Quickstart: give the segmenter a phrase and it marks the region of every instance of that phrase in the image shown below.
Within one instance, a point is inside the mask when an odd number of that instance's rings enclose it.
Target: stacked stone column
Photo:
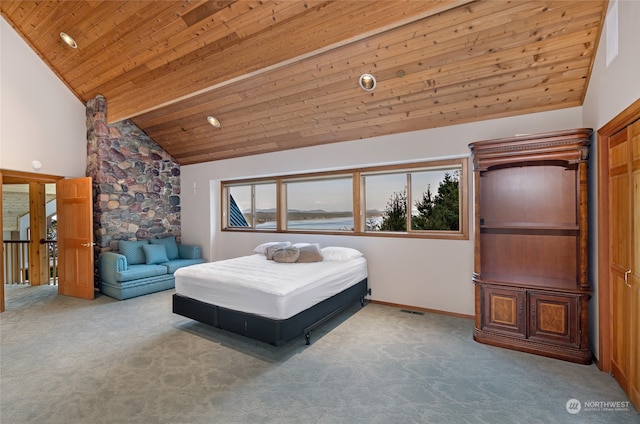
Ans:
[[[94,240],[96,244],[96,254],[106,251],[117,251],[118,240],[137,240],[164,237],[171,234],[180,239],[180,165],[130,120],[125,120],[111,125],[107,123],[107,107],[105,98],[99,95],[87,103],[87,176],[92,177],[94,204]]]

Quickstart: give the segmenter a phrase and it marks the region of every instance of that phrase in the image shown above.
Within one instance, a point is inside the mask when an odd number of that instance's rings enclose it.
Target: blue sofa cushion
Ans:
[[[179,259],[201,259],[202,255],[199,246],[178,244],[179,255]]]
[[[164,269],[168,274],[172,274],[178,269],[186,266],[193,265],[206,262],[204,259],[178,259],[160,264],[167,268]]]
[[[146,261],[144,262],[147,264],[157,264],[165,262],[168,262],[167,252],[164,244],[148,244],[142,246],[145,256]]]
[[[179,253],[178,246],[176,241],[175,236],[168,236],[168,237],[157,239],[149,239],[150,243],[152,244],[165,245],[166,253],[168,260],[172,260],[180,258]]]
[[[118,244],[119,253],[126,257],[128,265],[145,264],[146,260],[142,246],[147,245],[149,240],[130,241],[120,240]]]
[[[117,282],[122,282],[129,281],[162,275],[167,273],[167,267],[160,265],[153,265],[139,264],[129,266],[127,270],[121,271],[115,273],[115,278]]]

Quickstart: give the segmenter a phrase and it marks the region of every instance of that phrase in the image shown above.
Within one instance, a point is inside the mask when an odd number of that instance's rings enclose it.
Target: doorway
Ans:
[[[3,229],[3,240],[7,240],[5,229],[5,210],[11,209],[11,201],[16,200],[27,205],[22,207],[29,213],[23,217],[13,216],[9,217],[16,222],[12,232],[15,243],[9,243],[10,249],[6,251],[4,241],[0,247],[0,254],[3,259],[0,263],[0,273],[2,280],[0,287],[0,312],[5,311],[5,280],[8,274],[13,281],[22,282],[28,281],[31,286],[50,284],[52,270],[57,274],[57,262],[52,268],[51,263],[52,256],[50,251],[53,247],[52,243],[47,243],[48,216],[47,203],[54,203],[56,181],[64,179],[62,177],[6,170],[0,170],[0,207],[3,211],[0,215],[0,223]],[[5,262],[10,256],[16,265],[12,265],[13,269],[5,269]],[[4,205],[2,200],[6,197],[4,190],[10,198]]]

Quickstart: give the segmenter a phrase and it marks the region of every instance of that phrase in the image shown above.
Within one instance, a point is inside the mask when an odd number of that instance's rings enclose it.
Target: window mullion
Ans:
[[[411,207],[412,203],[411,196],[411,173],[407,173],[406,176],[406,227],[407,233],[411,232]]]
[[[225,229],[230,227],[230,210],[229,206],[230,202],[230,198],[229,188],[223,184],[222,186],[220,202],[221,201],[222,210],[221,223],[222,227],[221,228]]]
[[[255,184],[251,184],[251,191],[250,195],[251,197],[251,228],[255,229],[256,227],[256,221],[257,215],[256,215],[255,194]]]
[[[282,178],[277,179],[277,205],[276,209],[277,223],[277,231],[287,231],[288,228],[287,223],[287,207],[288,209],[287,200],[287,188],[286,183],[283,182]]]
[[[354,230],[355,233],[360,233],[363,229],[363,220],[366,220],[366,211],[363,209],[365,202],[363,198],[363,192],[361,186],[361,177],[360,172],[354,172],[352,176],[353,198],[353,208]]]

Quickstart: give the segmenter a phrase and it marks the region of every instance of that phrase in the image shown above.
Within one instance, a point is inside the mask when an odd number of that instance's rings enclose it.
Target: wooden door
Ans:
[[[611,329],[612,333],[611,358],[611,372],[634,403],[640,410],[640,371],[639,326],[640,314],[638,310],[640,303],[640,218],[636,215],[640,214],[640,120],[613,135],[609,140],[609,261],[609,279],[611,286]]]
[[[628,127],[628,137],[631,143],[632,155],[632,162],[633,188],[631,206],[631,213],[633,217],[632,246],[631,272],[627,278],[631,294],[630,333],[630,344],[631,348],[630,355],[629,396],[639,412],[640,410],[640,120]]]
[[[94,263],[91,177],[60,180],[57,185],[58,243],[59,267],[59,294],[88,299],[94,299]]]

